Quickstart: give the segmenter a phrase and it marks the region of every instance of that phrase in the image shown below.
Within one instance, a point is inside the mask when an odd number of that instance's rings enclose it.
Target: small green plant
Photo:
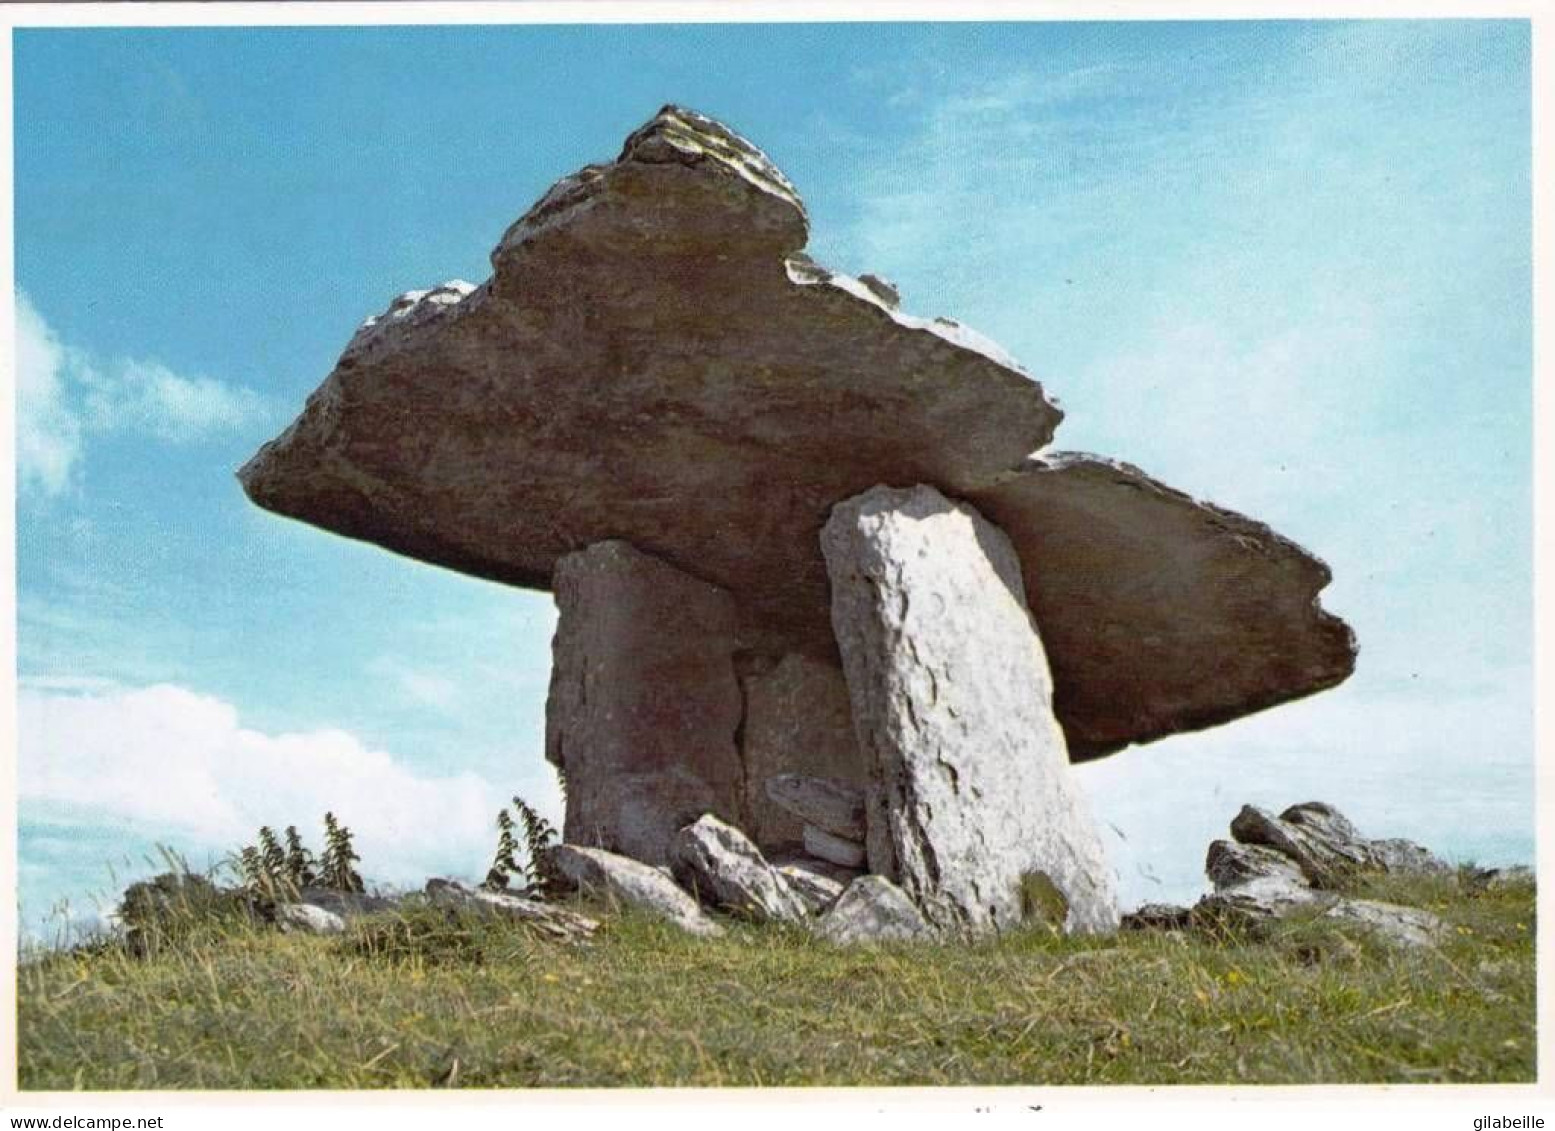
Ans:
[[[316,886],[318,882],[315,860],[311,851],[303,845],[295,825],[287,827],[285,834],[286,840],[286,848],[284,866],[286,877],[297,889]]]
[[[362,879],[352,866],[361,860],[353,848],[351,832],[348,828],[338,823],[332,812],[325,812],[325,836],[326,846],[321,860],[320,881],[324,887],[344,892],[359,893],[365,890]]]
[[[560,878],[551,862],[550,851],[558,840],[553,826],[521,797],[515,795],[512,800],[514,811],[519,815],[516,821],[506,808],[500,810],[496,820],[499,836],[492,866],[481,886],[490,891],[512,891],[529,898],[543,898],[556,895],[560,888]],[[523,851],[523,862],[518,859],[520,825]]]

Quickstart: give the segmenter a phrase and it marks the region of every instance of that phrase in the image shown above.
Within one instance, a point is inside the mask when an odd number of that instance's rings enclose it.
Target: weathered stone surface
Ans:
[[[792,625],[813,640],[826,640],[825,574],[813,540],[831,504],[886,478],[908,476],[963,490],[988,479],[1046,443],[1061,416],[1037,384],[998,348],[953,323],[900,314],[868,286],[819,267],[802,254],[809,223],[797,192],[764,154],[717,122],[687,110],[668,107],[628,138],[617,160],[565,177],[508,230],[491,256],[494,276],[479,288],[458,282],[404,296],[361,328],[298,422],[259,453],[240,474],[259,504],[352,537],[499,581],[546,588],[557,558],[597,541],[621,538],[736,593],[758,636]]]
[[[787,879],[763,857],[758,848],[740,831],[709,814],[680,830],[673,844],[671,864],[677,880],[703,902],[756,922],[780,921],[799,922],[808,914],[804,901],[792,890]]]
[[[602,850],[563,843],[550,850],[549,857],[559,874],[574,887],[594,891],[619,902],[651,913],[692,934],[707,937],[720,937],[725,931],[704,912],[698,903],[661,870],[632,859]]]
[[[1231,833],[1242,844],[1266,846],[1280,853],[1295,863],[1309,882],[1317,887],[1333,887],[1355,872],[1378,869],[1378,862],[1368,844],[1342,816],[1292,807],[1277,819],[1256,806],[1244,806],[1231,824]]]
[[[345,921],[338,915],[317,905],[308,903],[282,903],[275,908],[276,921],[283,932],[293,932],[317,934],[339,934],[345,930]]]
[[[803,829],[803,843],[806,851],[815,857],[849,868],[862,868],[866,861],[865,846],[861,843],[841,837],[806,823]]]
[[[736,613],[729,595],[621,542],[610,540],[559,560],[555,581],[559,616],[553,647],[553,669],[546,714],[546,756],[567,779],[564,841],[624,854],[648,863],[667,862],[671,842],[680,828],[708,811],[738,822],[745,788],[735,738],[743,709],[734,663]]]
[[[903,490],[880,487],[837,505],[821,536],[832,580],[833,616],[860,740],[871,759],[872,778],[880,783],[896,881],[936,927],[978,930],[1010,928],[1023,920],[1023,877],[1041,872],[1067,901],[1066,925],[1070,930],[1110,931],[1119,921],[1109,866],[1078,785],[1072,778],[1061,730],[1051,711],[1050,684],[1043,649],[1026,608],[1019,561],[1005,536],[965,504],[953,504],[931,487]]]
[[[349,892],[331,888],[317,887],[304,887],[299,891],[297,902],[318,907],[348,921],[352,919],[393,910],[399,905],[398,897],[362,892]]]
[[[1201,898],[1193,909],[1192,916],[1195,923],[1210,921],[1228,922],[1245,927],[1256,927],[1301,911],[1318,912],[1332,907],[1340,898],[1334,893],[1315,889],[1279,876],[1266,876],[1223,888]]]
[[[851,782],[787,773],[766,779],[766,793],[773,802],[801,820],[845,840],[862,841],[866,828],[864,814],[864,788]]]
[[[542,901],[473,888],[457,880],[434,878],[428,880],[425,890],[428,900],[436,905],[509,919],[542,934],[565,941],[578,942],[586,941],[599,927],[597,920]]]
[[[815,923],[815,932],[821,938],[840,945],[909,941],[933,938],[934,930],[903,891],[884,877],[869,874],[855,879]]]
[[[1190,925],[1191,909],[1179,905],[1158,903],[1147,903],[1123,915],[1119,927],[1124,930],[1184,930]]]
[[[1396,874],[1443,874],[1452,870],[1448,864],[1422,845],[1403,838],[1388,838],[1369,841],[1371,850],[1383,871]]]
[[[788,882],[791,889],[798,895],[812,915],[819,914],[832,904],[857,874],[856,870],[844,868],[818,858],[790,856],[786,858],[774,858],[772,863]]]
[[[1226,887],[1202,898],[1191,911],[1191,921],[1196,925],[1229,924],[1258,934],[1280,921],[1299,915],[1330,919],[1361,927],[1390,944],[1407,947],[1428,945],[1438,940],[1444,931],[1442,922],[1427,910],[1377,901],[1347,898],[1280,877],[1265,877]]]
[[[1052,667],[1055,710],[1064,724],[1072,759],[1082,761],[1181,731],[1197,730],[1336,685],[1352,674],[1357,651],[1349,626],[1320,607],[1317,596],[1332,577],[1326,564],[1261,523],[1182,494],[1125,463],[1079,453],[1043,453],[991,486],[969,492],[967,499],[1008,534],[1027,570],[1027,599]]]
[[[565,177],[508,231],[492,255],[493,278],[409,293],[362,327],[296,422],[258,452],[238,474],[259,506],[441,565],[521,586],[548,588],[558,559],[601,540],[622,539],[734,595],[742,644],[770,659],[798,651],[825,661],[836,656],[827,615],[827,575],[814,538],[833,503],[881,482],[925,482],[970,499],[1007,530],[1034,571],[1031,602],[1046,641],[1057,689],[1055,707],[1077,761],[1181,730],[1207,726],[1338,683],[1354,666],[1350,631],[1314,604],[1329,575],[1322,563],[1256,523],[1189,499],[1124,466],[1082,457],[1047,457],[1009,473],[1049,441],[1061,413],[1000,349],[952,322],[903,315],[888,284],[829,273],[804,255],[807,219],[795,189],[760,151],[714,121],[669,107],[628,139],[618,160]]]
[[[771,797],[768,782],[777,775],[792,774],[827,779],[862,791],[867,778],[866,763],[855,736],[845,680],[839,666],[790,652],[773,665],[742,673],[741,684],[745,698],[745,719],[741,734],[741,751],[747,786],[747,833],[766,850],[801,842],[803,819]]]
[[[1294,861],[1278,851],[1261,845],[1247,845],[1225,840],[1215,840],[1209,847],[1206,860],[1206,873],[1216,889],[1223,889],[1255,879],[1265,878],[1282,879],[1302,884],[1307,883],[1300,868]]]
[[[1359,925],[1394,945],[1408,947],[1427,946],[1439,941],[1445,933],[1445,926],[1439,918],[1427,910],[1371,900],[1341,899],[1325,913],[1327,918]]]

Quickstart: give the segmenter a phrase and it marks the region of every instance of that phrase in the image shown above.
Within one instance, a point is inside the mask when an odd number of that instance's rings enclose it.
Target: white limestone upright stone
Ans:
[[[743,703],[734,665],[737,613],[730,595],[620,541],[606,541],[561,558],[553,579],[559,614],[553,645],[553,670],[546,710],[546,757],[563,772],[566,783],[565,842],[618,853],[652,865],[669,863],[671,842],[680,828],[709,811],[740,824],[745,780],[736,743]]]
[[[1052,709],[1052,683],[1043,647],[1028,612],[1019,561],[1007,537],[968,505],[951,502],[932,487],[877,488],[836,505],[820,537],[831,581],[833,625],[841,651],[857,733],[879,785],[879,804],[869,806],[871,869],[896,881],[936,928],[975,932],[1007,929],[1036,914],[1060,918],[1067,930],[1093,932],[1116,928],[1118,912],[1110,868],[1087,805],[1071,772],[1064,736]],[[1052,889],[1063,897],[1055,916]]]

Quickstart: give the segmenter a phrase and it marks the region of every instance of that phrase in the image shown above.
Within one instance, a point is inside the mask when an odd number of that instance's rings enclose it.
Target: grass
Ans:
[[[1266,938],[1140,933],[1066,940],[1039,928],[968,946],[901,944],[873,949],[834,949],[794,929],[735,926],[724,940],[693,939],[640,916],[613,913],[595,941],[581,948],[544,942],[515,927],[421,907],[357,922],[342,938],[280,935],[241,915],[210,929],[175,930],[134,950],[112,943],[27,958],[19,966],[19,1083],[25,1089],[357,1089],[403,1087],[1145,1084],[1533,1081],[1535,1074],[1534,890],[1531,882],[1473,893],[1449,878],[1377,881],[1361,894],[1432,908],[1451,925],[1440,948],[1389,951],[1356,929],[1308,921],[1287,923]]]

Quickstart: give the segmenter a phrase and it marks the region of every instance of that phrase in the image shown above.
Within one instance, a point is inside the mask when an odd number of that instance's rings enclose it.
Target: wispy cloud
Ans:
[[[17,295],[17,461],[20,491],[40,498],[65,495],[77,482],[92,434],[133,433],[175,443],[190,443],[245,426],[260,417],[264,404],[256,392],[206,377],[183,377],[158,362],[126,358],[102,363],[80,348],[63,342],[23,292]]]

